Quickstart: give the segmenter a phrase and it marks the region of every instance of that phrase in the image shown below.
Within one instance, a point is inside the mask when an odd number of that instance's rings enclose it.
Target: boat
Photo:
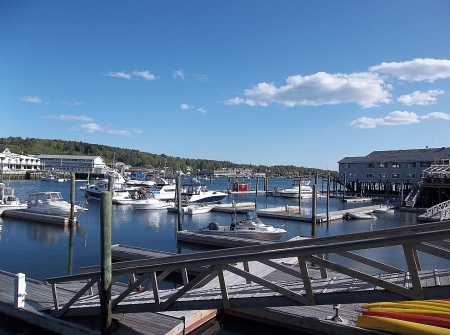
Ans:
[[[155,197],[161,200],[173,200],[175,199],[176,191],[176,185],[175,181],[171,180],[170,181],[159,177],[155,179],[155,183],[149,190]]]
[[[135,191],[135,188],[130,188],[126,186],[125,180],[122,175],[115,171],[110,171],[109,174],[114,177],[114,185],[112,197],[112,202],[117,205],[119,200],[132,200],[132,195],[131,197],[130,191]],[[90,199],[96,200],[100,200],[101,194],[108,190],[109,184],[109,179],[105,178],[96,182],[95,184],[92,184],[83,188],[79,187],[78,189],[84,192],[86,196]]]
[[[183,212],[186,212],[186,214],[191,215],[200,214],[209,213],[215,205],[213,204],[197,203],[193,203],[195,204],[191,204],[183,208]]]
[[[156,197],[151,193],[149,193],[146,197],[141,199],[135,200],[129,203],[133,206],[134,210],[145,210],[162,209],[166,209],[174,206],[174,202],[172,201],[163,200]]]
[[[281,188],[275,187],[273,194],[274,196],[278,196],[292,198],[299,198],[299,188],[300,190],[301,198],[312,198],[313,193],[313,189],[310,185],[310,180],[299,178],[295,178],[297,179],[293,179],[292,186],[289,188]]]
[[[347,212],[343,215],[343,219],[348,219],[346,220],[353,219],[377,219],[377,217],[375,215],[371,214],[360,213],[354,212]]]
[[[50,174],[46,176],[41,178],[41,181],[59,182],[65,182],[69,180],[70,179],[58,176],[51,174]]]
[[[24,209],[28,207],[26,202],[21,202],[19,198],[14,195],[14,188],[10,186],[6,186],[4,183],[0,183],[0,214],[2,214],[4,210],[20,209]]]
[[[441,327],[424,324],[396,319],[389,318],[377,316],[362,315],[358,317],[356,324],[357,328],[358,327],[396,334],[415,335],[450,335],[450,329],[445,328]]]
[[[230,226],[219,226],[219,224],[215,222],[211,222],[205,227],[199,229],[199,233],[204,234],[228,236],[239,237],[243,238],[279,241],[286,232],[286,230],[262,223],[260,219],[257,216],[255,210],[251,209],[244,209],[238,210],[232,213],[232,218]]]
[[[209,190],[205,185],[200,182],[195,178],[193,178],[190,183],[182,185],[181,190],[181,195],[184,202],[189,204],[194,203],[218,203],[228,195],[225,192]]]
[[[28,199],[26,211],[41,214],[55,215],[57,216],[70,217],[71,211],[71,204],[68,202],[63,200],[63,198],[60,192],[49,191],[47,192],[38,192],[30,194]],[[76,218],[85,211],[88,210],[82,206],[74,205],[74,214]]]

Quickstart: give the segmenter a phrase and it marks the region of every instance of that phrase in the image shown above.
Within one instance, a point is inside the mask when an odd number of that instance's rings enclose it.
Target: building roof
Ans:
[[[99,156],[94,156],[76,155],[37,155],[38,158],[43,159],[49,158],[66,159],[75,159],[82,160],[80,159],[87,160],[94,160],[98,158],[102,158]]]
[[[381,162],[389,162],[393,161],[398,162],[426,161],[433,161],[437,158],[450,158],[450,147],[444,147],[440,148],[436,148],[414,149],[404,150],[374,151],[366,156],[358,157],[345,157],[337,163],[358,163]]]

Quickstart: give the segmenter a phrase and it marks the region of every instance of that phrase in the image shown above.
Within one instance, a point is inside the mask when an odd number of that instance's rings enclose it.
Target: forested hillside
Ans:
[[[302,167],[297,167],[292,165],[286,166],[277,165],[273,166],[241,164],[237,164],[227,161],[219,161],[203,159],[197,159],[174,157],[163,154],[159,155],[135,150],[88,143],[77,141],[67,141],[55,139],[22,138],[20,137],[9,137],[5,138],[0,138],[0,151],[6,147],[10,148],[12,152],[32,155],[47,154],[84,155],[101,156],[109,165],[114,158],[116,162],[123,162],[134,167],[153,168],[157,168],[170,167],[176,171],[180,170],[186,173],[186,167],[189,166],[194,174],[198,171],[204,169],[212,170],[226,168],[245,168],[252,169],[256,172],[265,172],[269,175],[313,175],[317,173],[322,174],[328,172],[318,169]]]

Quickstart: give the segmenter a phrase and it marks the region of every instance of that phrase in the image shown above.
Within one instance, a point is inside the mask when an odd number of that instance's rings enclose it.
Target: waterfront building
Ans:
[[[37,156],[40,160],[46,171],[56,171],[65,173],[69,173],[73,172],[78,175],[103,175],[109,171],[110,169],[105,163],[103,159],[99,156],[58,155],[39,155]]]
[[[32,156],[12,153],[9,148],[5,148],[3,152],[0,153],[0,163],[2,171],[7,172],[18,172],[37,171],[41,171],[41,161],[39,158]]]
[[[400,193],[402,188],[406,195],[411,190],[414,184],[419,183],[424,176],[424,170],[432,166],[436,160],[450,157],[450,147],[432,148],[427,148],[421,149],[396,150],[380,151],[374,151],[365,156],[359,157],[346,157],[338,162],[339,166],[340,182],[345,185],[347,190],[362,193]]]

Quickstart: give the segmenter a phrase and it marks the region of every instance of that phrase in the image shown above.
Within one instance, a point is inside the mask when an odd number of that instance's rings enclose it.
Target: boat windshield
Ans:
[[[56,202],[62,200],[62,197],[60,192],[48,192],[50,193],[45,193],[45,200],[48,202]]]

